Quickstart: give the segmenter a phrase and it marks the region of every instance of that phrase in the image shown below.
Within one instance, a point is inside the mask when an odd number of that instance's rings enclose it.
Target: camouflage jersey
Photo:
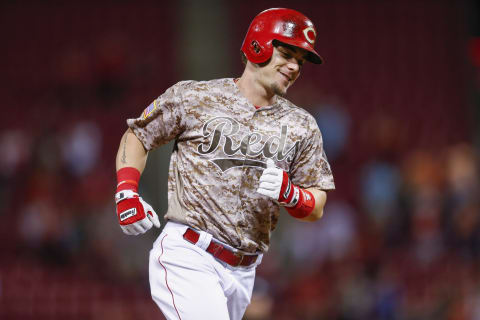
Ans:
[[[246,252],[264,252],[268,250],[270,235],[277,223],[279,215],[279,205],[271,199],[256,192],[259,179],[266,165],[267,158],[273,159],[278,167],[288,172],[293,183],[304,188],[313,187],[324,190],[334,189],[333,175],[323,149],[322,136],[314,118],[307,112],[281,97],[276,96],[274,104],[256,109],[240,92],[232,78],[200,82],[194,81],[180,82],[171,87],[148,107],[139,118],[126,121],[147,151],[175,139],[175,146],[170,160],[168,184],[168,209],[164,219],[179,222],[210,233],[217,239]]]

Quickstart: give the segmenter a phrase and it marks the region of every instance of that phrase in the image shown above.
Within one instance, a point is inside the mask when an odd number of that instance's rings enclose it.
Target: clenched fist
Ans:
[[[149,230],[153,225],[158,228],[160,227],[159,218],[151,206],[147,203],[135,192],[131,190],[123,190],[115,193],[115,199],[117,207],[117,214],[120,226],[125,234],[134,235],[142,234]]]
[[[299,187],[293,184],[285,171],[276,167],[272,159],[267,159],[267,167],[263,172],[260,178],[257,192],[277,201],[281,205],[285,206],[288,213],[294,217],[301,219],[310,215],[315,207],[315,199],[312,193],[308,190]]]
[[[300,192],[299,188],[291,183],[290,179],[285,171],[276,167],[272,159],[267,159],[267,168],[263,172],[260,178],[259,183],[258,193],[265,195],[277,201],[282,205],[288,207],[294,207],[298,203]]]

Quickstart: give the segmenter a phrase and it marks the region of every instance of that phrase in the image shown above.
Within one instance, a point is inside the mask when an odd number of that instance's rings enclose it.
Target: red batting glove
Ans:
[[[161,226],[157,215],[151,206],[142,199],[137,193],[138,183],[140,177],[140,173],[137,169],[130,167],[120,169],[117,173],[117,179],[118,183],[117,187],[117,191],[115,195],[115,199],[117,207],[117,214],[120,226],[123,232],[129,235],[136,235],[145,233],[147,231],[154,225],[158,228]]]
[[[260,178],[258,192],[275,200],[281,205],[285,206],[287,211],[291,215],[296,218],[304,218],[311,214],[315,206],[315,199],[313,195],[310,191],[299,187],[293,184],[285,171],[276,167],[272,159],[267,159],[267,167],[263,172]]]

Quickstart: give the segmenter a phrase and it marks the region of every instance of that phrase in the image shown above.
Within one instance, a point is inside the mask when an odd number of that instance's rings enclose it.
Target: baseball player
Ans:
[[[270,236],[279,218],[279,209],[282,205],[293,218],[314,222],[321,217],[326,200],[326,190],[335,189],[330,166],[323,150],[321,134],[314,118],[308,113],[283,97],[298,77],[304,62],[322,63],[322,59],[314,49],[316,31],[311,21],[301,13],[290,9],[276,8],[261,12],[251,23],[241,48],[244,57],[245,69],[241,77],[236,79],[229,78],[206,81],[183,81],[174,85],[149,105],[138,118],[126,120],[129,128],[122,138],[116,160],[118,185],[115,197],[119,222],[123,231],[130,235],[142,234],[153,226],[160,227],[159,218],[151,206],[138,195],[138,184],[149,151],[174,139],[175,143],[171,157],[168,182],[168,209],[165,215],[166,225],[150,251],[149,277],[152,297],[167,319],[206,319],[210,320],[241,319],[251,299],[256,267],[269,247]]]

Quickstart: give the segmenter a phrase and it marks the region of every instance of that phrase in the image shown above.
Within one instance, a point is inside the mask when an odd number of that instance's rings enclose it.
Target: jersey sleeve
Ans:
[[[311,115],[306,119],[307,134],[301,143],[298,151],[291,166],[290,173],[290,177],[293,183],[303,188],[317,188],[323,190],[333,190],[335,187],[332,171],[323,148],[323,142],[321,133],[315,120]]]
[[[128,119],[127,123],[137,137],[143,144],[146,150],[151,150],[161,145],[165,144],[174,139],[184,131],[185,127],[185,111],[182,96],[182,89],[186,82],[180,82],[166,90],[163,94],[153,101],[142,113],[138,118],[132,119]]]

